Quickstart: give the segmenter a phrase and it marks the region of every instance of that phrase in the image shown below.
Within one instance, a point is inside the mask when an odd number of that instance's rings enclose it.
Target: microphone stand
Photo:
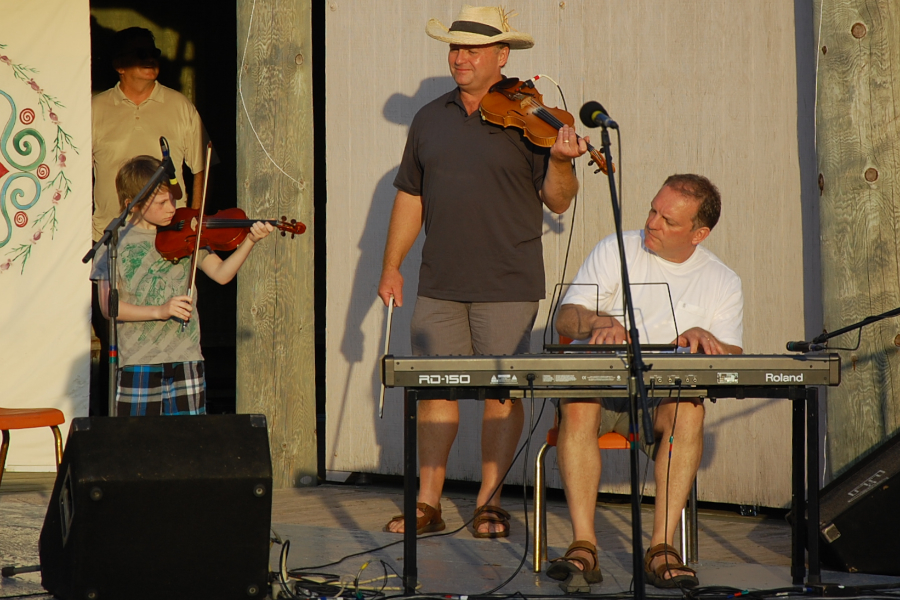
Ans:
[[[832,332],[820,334],[810,341],[814,344],[819,344],[823,343],[827,340],[832,338],[854,330],[860,329],[868,325],[893,316],[900,315],[900,307],[898,307],[880,314],[867,317],[858,322]]]
[[[640,458],[638,444],[640,437],[638,418],[638,401],[642,410],[644,435],[649,441],[653,434],[646,387],[643,377],[644,372],[650,369],[643,363],[638,331],[635,320],[633,303],[623,241],[622,218],[615,184],[608,128],[601,124],[601,144],[605,157],[621,267],[621,276],[623,292],[623,299],[628,319],[630,342],[627,346],[627,357],[629,368],[629,425],[632,526],[634,600],[644,600],[646,596],[643,557],[640,496],[639,498],[639,470]]]
[[[105,229],[101,237],[83,258],[81,262],[86,263],[92,259],[102,246],[106,245],[108,249],[108,277],[109,281],[108,314],[110,322],[109,333],[109,393],[108,400],[109,416],[115,416],[116,395],[118,366],[117,331],[118,301],[117,278],[117,270],[119,230],[125,223],[135,205],[148,196],[164,179],[167,164],[163,162],[147,183],[119,216],[113,219]]]

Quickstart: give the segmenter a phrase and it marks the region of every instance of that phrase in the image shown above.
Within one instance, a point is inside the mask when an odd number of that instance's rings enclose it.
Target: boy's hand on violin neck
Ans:
[[[562,161],[569,161],[582,155],[587,152],[587,143],[589,143],[589,138],[579,138],[574,129],[565,124],[559,131],[557,138],[554,144],[551,148],[551,158]]]
[[[184,295],[180,295],[172,298],[164,304],[159,306],[159,320],[166,320],[172,317],[178,318],[184,320],[190,319],[192,312],[192,301],[191,297]]]
[[[263,239],[271,233],[274,229],[273,225],[267,222],[256,221],[251,227],[248,236],[251,242],[255,243]]]

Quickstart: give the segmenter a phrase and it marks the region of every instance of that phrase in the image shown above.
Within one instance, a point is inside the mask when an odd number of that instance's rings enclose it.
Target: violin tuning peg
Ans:
[[[601,172],[603,170],[599,168],[595,170],[594,171],[595,175],[596,174]]]
[[[588,166],[593,166],[595,163],[596,162],[592,159],[588,161]]]

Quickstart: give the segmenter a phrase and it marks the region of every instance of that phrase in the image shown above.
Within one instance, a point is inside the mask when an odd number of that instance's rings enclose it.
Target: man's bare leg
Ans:
[[[566,496],[573,532],[573,540],[584,540],[596,545],[595,520],[596,502],[601,472],[601,458],[597,443],[597,436],[600,422],[601,406],[597,401],[573,400],[561,400],[562,418],[560,422],[557,450],[557,459]],[[579,550],[572,553],[590,562],[594,559],[587,552]],[[577,562],[573,562],[577,566],[582,566]]]
[[[508,400],[502,403],[498,400],[485,400],[482,427],[482,481],[477,500],[477,506],[490,505],[501,507],[502,480],[511,463],[523,428],[524,412],[521,400],[512,401]],[[493,523],[482,523],[478,530],[482,533],[496,533],[506,529],[502,525]]]
[[[703,424],[705,411],[702,403],[683,399],[678,404],[676,421],[676,403],[673,399],[666,401],[655,410],[654,429],[661,444],[655,461],[654,474],[657,489],[654,512],[654,524],[650,547],[665,542],[674,546],[674,538],[681,516],[681,511],[685,506],[702,457],[703,441]],[[673,421],[676,422],[670,467],[669,462],[669,438],[672,433]],[[652,569],[665,562],[667,556],[659,555],[651,564]],[[672,575],[688,574],[675,570]],[[668,512],[665,504],[668,497]],[[662,575],[667,579],[670,575]]]
[[[446,467],[450,451],[457,434],[459,422],[458,403],[454,401],[438,400],[419,401],[417,419],[417,426],[420,486],[418,497],[418,501],[437,508],[439,504],[446,474]],[[405,531],[403,520],[391,522],[388,526],[390,531],[401,533]],[[423,516],[423,512],[417,509],[417,517]]]

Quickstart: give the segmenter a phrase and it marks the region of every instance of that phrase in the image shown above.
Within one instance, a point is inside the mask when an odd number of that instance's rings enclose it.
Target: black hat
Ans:
[[[158,62],[161,52],[155,45],[155,39],[151,31],[137,27],[131,27],[115,33],[112,39],[112,57],[113,67],[117,69],[133,66],[158,66]]]

